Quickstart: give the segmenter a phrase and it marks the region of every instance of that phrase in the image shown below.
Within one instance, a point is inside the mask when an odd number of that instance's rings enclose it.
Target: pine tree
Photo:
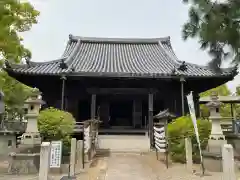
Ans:
[[[184,24],[182,32],[184,40],[191,38],[198,38],[202,49],[204,50],[208,50],[209,54],[213,57],[209,65],[216,70],[220,70],[219,69],[223,61],[224,60],[230,57],[232,58],[232,63],[236,64],[240,64],[240,1],[238,0],[217,1],[207,0],[182,0],[190,5],[189,14],[189,20]]]

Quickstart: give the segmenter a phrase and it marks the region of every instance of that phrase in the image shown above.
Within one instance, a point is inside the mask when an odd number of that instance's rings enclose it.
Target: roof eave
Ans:
[[[148,73],[144,74],[134,73],[111,73],[91,72],[75,72],[67,70],[57,73],[35,73],[24,71],[26,72],[18,72],[17,70],[4,67],[3,69],[7,72],[8,72],[21,75],[46,75],[59,76],[63,74],[70,77],[78,76],[81,77],[87,76],[92,77],[110,77],[133,78],[151,78],[155,79],[159,78],[168,79],[178,79],[183,76],[187,81],[187,79],[210,78],[222,78],[230,80],[234,78],[237,74],[229,73],[231,74],[219,75],[203,76],[195,75],[190,76],[188,75],[183,75],[179,74],[175,75],[168,73],[170,74],[152,74]]]

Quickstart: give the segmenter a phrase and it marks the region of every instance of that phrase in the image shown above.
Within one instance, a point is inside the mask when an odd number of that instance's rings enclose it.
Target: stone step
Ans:
[[[134,139],[132,140],[141,139],[148,139],[150,138],[146,135],[99,135],[99,137],[98,135],[99,139],[117,139],[115,140],[120,139]]]
[[[132,135],[134,136],[126,135],[100,135],[98,144],[100,149],[105,149],[110,151],[108,152],[137,152],[139,153],[144,152],[148,152],[150,149],[150,142],[148,136],[140,136]]]

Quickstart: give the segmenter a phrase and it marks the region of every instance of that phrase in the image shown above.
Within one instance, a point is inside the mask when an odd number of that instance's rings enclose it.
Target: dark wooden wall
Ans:
[[[164,109],[169,108],[171,112],[175,113],[177,115],[181,115],[181,85],[179,79],[154,79],[128,78],[105,78],[107,77],[95,78],[77,77],[75,78],[71,77],[67,77],[65,91],[65,106],[66,110],[71,111],[77,120],[79,117],[79,102],[85,102],[87,107],[91,101],[91,94],[96,92],[97,96],[97,104],[104,103],[99,101],[99,93],[104,95],[106,98],[108,95],[108,88],[113,92],[109,92],[117,95],[119,93],[128,93],[137,98],[142,100],[143,107],[147,108],[148,96],[149,91],[153,89],[154,113],[162,109],[162,104],[164,107]],[[43,94],[43,98],[47,103],[46,107],[52,106],[59,108],[61,107],[61,101],[62,81],[60,76],[20,76],[16,78],[22,82],[32,87],[38,87]],[[190,91],[194,91],[195,94],[224,83],[226,80],[222,79],[212,78],[196,78],[194,79],[187,79],[184,85],[185,112],[188,112],[188,107],[186,101],[186,96]],[[121,89],[125,91],[121,92]]]

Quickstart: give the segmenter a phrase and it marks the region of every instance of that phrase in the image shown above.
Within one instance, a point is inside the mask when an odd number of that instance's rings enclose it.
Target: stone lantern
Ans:
[[[211,97],[210,95],[211,101],[206,104],[206,105],[209,109],[210,113],[209,119],[211,120],[212,126],[210,137],[209,136],[210,141],[219,141],[219,143],[214,142],[214,144],[218,144],[221,145],[224,141],[225,143],[225,135],[224,137],[223,132],[221,126],[221,118],[222,118],[220,114],[220,109],[221,103],[218,99],[218,95],[217,92],[212,92]]]
[[[26,115],[25,115],[27,122],[27,126],[25,132],[21,137],[21,140],[19,145],[15,150],[15,151],[10,153],[8,172],[12,174],[20,173],[21,174],[37,173],[39,169],[41,139],[39,131],[38,132],[37,120],[41,106],[45,102],[40,98],[41,92],[36,88],[34,88],[30,97],[25,101]],[[15,170],[17,169],[18,171]]]
[[[205,168],[209,171],[218,172],[222,172],[223,167],[222,166],[222,155],[221,150],[222,152],[222,146],[227,143],[223,134],[221,127],[221,119],[220,110],[221,102],[219,101],[217,92],[213,92],[210,96],[210,100],[206,105],[209,109],[210,113],[209,120],[211,121],[212,125],[211,133],[209,138],[208,141],[207,149],[203,151],[203,159],[204,157],[203,163]]]
[[[41,98],[41,92],[36,88],[34,88],[32,92],[32,94],[25,102],[27,106],[27,112],[26,117],[27,121],[27,125],[25,133],[22,136],[21,141],[21,145],[40,145],[41,143],[41,139],[39,131],[38,132],[37,118],[39,114],[40,108],[41,110],[41,105],[45,103],[44,102]]]
[[[170,121],[176,118],[177,117],[173,114],[169,112],[169,109],[165,109],[167,110],[161,111],[156,115],[153,117],[155,121],[154,122],[158,123],[164,126],[168,124],[169,122]]]

